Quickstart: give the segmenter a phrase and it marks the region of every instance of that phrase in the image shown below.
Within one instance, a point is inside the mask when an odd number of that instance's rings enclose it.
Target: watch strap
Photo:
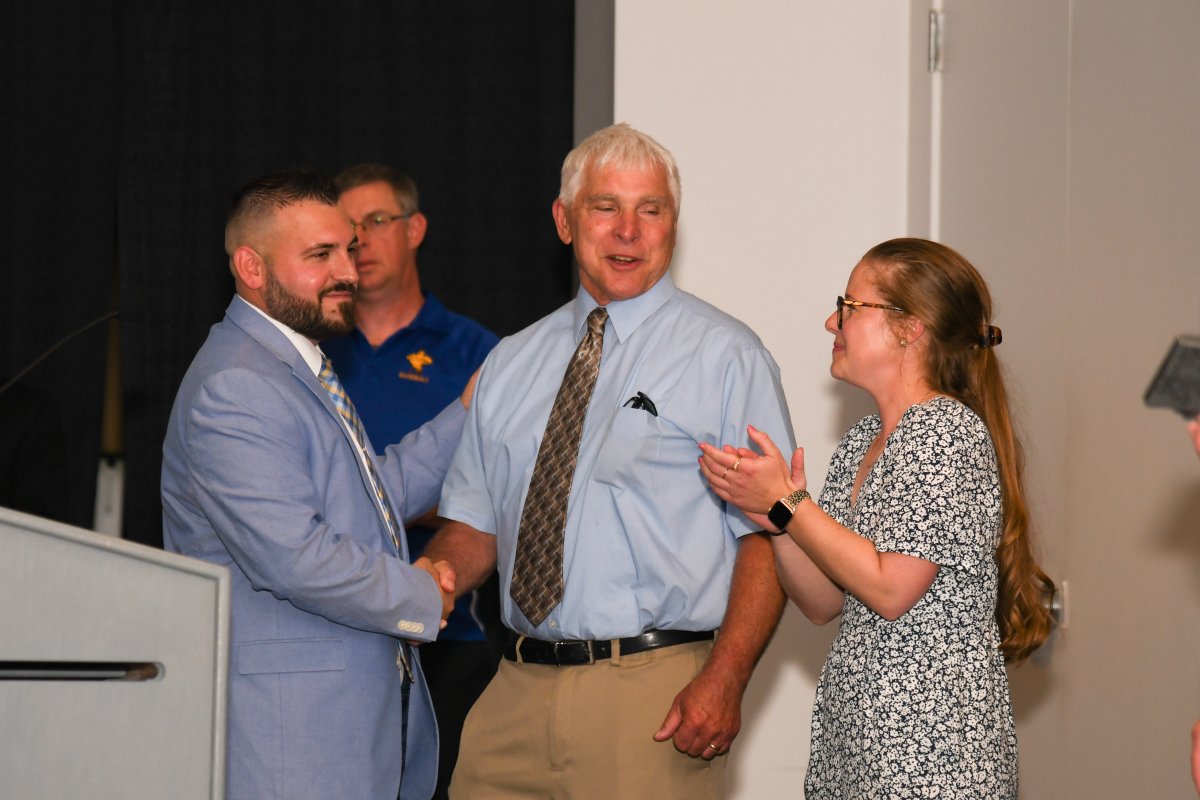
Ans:
[[[773,505],[767,514],[769,521],[779,529],[779,533],[772,533],[772,535],[781,535],[786,532],[786,528],[800,502],[811,498],[810,493],[803,489],[799,489],[782,498]]]

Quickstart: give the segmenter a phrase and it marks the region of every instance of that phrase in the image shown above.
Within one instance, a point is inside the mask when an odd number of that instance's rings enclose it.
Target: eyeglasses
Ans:
[[[356,232],[361,227],[365,232],[376,233],[380,232],[394,221],[401,219],[407,219],[413,216],[416,212],[415,210],[404,213],[393,215],[382,212],[377,212],[369,215],[362,220],[358,222],[351,221],[352,227]]]
[[[848,307],[852,308],[867,307],[888,310],[903,313],[907,313],[904,309],[894,306],[887,305],[854,300],[847,300],[841,296],[837,296],[836,304],[837,308],[837,327],[840,331],[843,326],[844,308]]]

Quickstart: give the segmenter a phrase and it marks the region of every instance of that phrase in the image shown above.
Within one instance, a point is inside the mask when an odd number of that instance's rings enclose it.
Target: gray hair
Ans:
[[[408,175],[386,165],[375,163],[361,163],[344,169],[336,176],[335,180],[339,194],[343,194],[353,188],[375,182],[384,182],[390,186],[402,213],[411,214],[419,211],[419,196],[415,181]]]
[[[559,199],[568,208],[572,206],[582,187],[587,170],[613,165],[619,168],[630,168],[645,171],[660,166],[666,174],[669,189],[674,207],[678,211],[681,199],[681,186],[678,166],[673,155],[654,139],[623,122],[600,130],[590,135],[567,155],[562,167]]]

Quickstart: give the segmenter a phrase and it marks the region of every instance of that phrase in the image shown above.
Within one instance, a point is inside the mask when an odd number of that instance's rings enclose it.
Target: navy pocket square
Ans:
[[[657,417],[658,413],[654,403],[644,392],[638,391],[635,395],[627,400],[623,405],[626,407],[631,407],[635,409],[642,409]]]

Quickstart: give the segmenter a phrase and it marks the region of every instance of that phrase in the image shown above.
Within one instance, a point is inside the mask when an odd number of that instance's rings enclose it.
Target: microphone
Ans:
[[[61,339],[36,358],[7,382],[0,387],[0,394],[4,393],[44,360],[64,345],[96,326],[120,315],[118,310],[111,310]]]

